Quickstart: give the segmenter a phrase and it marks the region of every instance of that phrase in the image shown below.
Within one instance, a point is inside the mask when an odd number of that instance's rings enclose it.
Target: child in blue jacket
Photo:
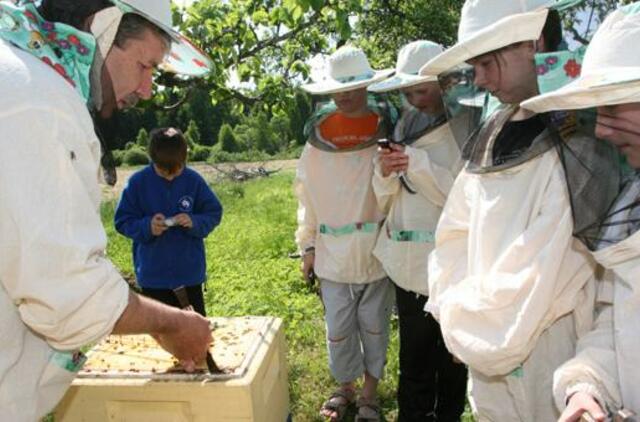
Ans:
[[[149,153],[152,163],[131,176],[123,192],[115,214],[115,226],[117,231],[133,240],[133,258],[136,277],[143,294],[167,304],[180,307],[172,289],[185,285],[190,301],[196,312],[205,315],[202,285],[206,279],[206,259],[203,239],[221,222],[222,207],[218,199],[202,177],[196,172],[186,166],[187,144],[183,134],[175,128],[160,128],[152,131],[150,135]]]

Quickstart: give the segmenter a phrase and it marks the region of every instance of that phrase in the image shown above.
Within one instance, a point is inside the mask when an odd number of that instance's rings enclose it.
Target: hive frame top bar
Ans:
[[[76,377],[76,379],[90,380],[109,379],[122,379],[157,381],[188,382],[205,382],[223,381],[235,379],[239,379],[245,376],[258,350],[264,341],[267,334],[270,330],[275,321],[275,318],[269,317],[249,317],[263,319],[262,323],[258,330],[256,338],[252,343],[245,356],[240,366],[232,373],[225,373],[213,374],[208,372],[188,373],[161,373],[149,371],[126,372],[124,371],[109,371],[103,372],[93,371],[89,372],[81,370]],[[87,353],[90,357],[91,352]]]

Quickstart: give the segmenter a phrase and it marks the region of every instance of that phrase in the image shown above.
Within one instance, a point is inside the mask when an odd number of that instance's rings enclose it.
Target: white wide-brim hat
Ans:
[[[597,31],[587,49],[583,62],[582,72],[579,78],[564,87],[552,92],[534,97],[522,103],[521,106],[536,112],[542,112],[556,110],[572,110],[611,105],[640,102],[640,56],[637,51],[637,47],[640,43],[640,2],[624,7],[610,14]]]
[[[369,86],[368,91],[381,93],[406,88],[427,82],[437,81],[437,76],[421,76],[419,73],[421,67],[436,56],[445,50],[440,44],[424,40],[418,40],[410,43],[401,48],[399,52],[394,76],[381,82]]]
[[[351,46],[345,46],[340,48],[329,57],[327,65],[327,72],[325,77],[320,81],[311,84],[303,85],[302,88],[308,92],[315,95],[324,95],[350,91],[367,87],[372,84],[382,80],[386,78],[394,72],[394,69],[389,69],[377,71],[371,68],[366,56],[362,50]]]
[[[162,70],[188,76],[202,76],[208,74],[211,70],[213,66],[209,57],[197,47],[187,38],[172,28],[171,7],[171,0],[110,0],[124,13],[130,13],[137,14],[148,20],[170,36],[172,41],[169,52],[161,66]]]
[[[519,42],[537,40],[540,36],[545,25],[550,7],[558,8],[567,7],[578,2],[574,0],[467,0],[462,9],[457,43],[433,59],[420,69],[420,74],[425,76],[432,75],[437,75],[471,59]]]

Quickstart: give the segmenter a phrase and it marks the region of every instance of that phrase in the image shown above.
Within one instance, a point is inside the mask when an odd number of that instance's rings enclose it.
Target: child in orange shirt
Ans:
[[[355,382],[364,375],[362,390],[357,402],[358,418],[374,421],[381,418],[376,392],[378,381],[382,377],[386,358],[389,318],[394,299],[392,286],[381,266],[372,253],[384,215],[378,210],[372,188],[373,160],[377,150],[377,140],[390,135],[392,127],[389,109],[369,101],[365,87],[388,76],[389,71],[376,72],[372,70],[363,51],[350,47],[342,47],[329,58],[329,76],[320,83],[304,86],[312,94],[331,94],[333,102],[319,111],[306,126],[309,138],[299,161],[296,179],[296,192],[299,198],[297,243],[303,254],[302,272],[305,278],[317,273],[325,309],[329,363],[332,374],[340,385],[322,406],[320,414],[334,421],[342,420],[348,406],[354,403],[356,395]]]

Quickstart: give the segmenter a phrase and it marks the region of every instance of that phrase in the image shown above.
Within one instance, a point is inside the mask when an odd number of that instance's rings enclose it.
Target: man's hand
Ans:
[[[309,275],[311,271],[313,271],[314,268],[315,254],[314,252],[310,252],[305,254],[302,258],[301,267],[301,271],[303,276],[305,280],[308,280]]]
[[[146,333],[152,335],[163,348],[180,360],[186,371],[190,372],[194,371],[197,364],[204,362],[209,347],[212,341],[211,333],[208,320],[193,311],[184,311],[134,293],[130,292],[127,306],[115,325],[112,334],[141,334]]]
[[[170,329],[160,333],[152,333],[159,345],[178,359],[186,372],[193,372],[200,363],[204,362],[207,352],[212,341],[211,333],[208,320],[207,320],[199,314],[193,311],[179,311],[175,318],[175,325]]]
[[[394,172],[398,173],[407,171],[409,163],[409,157],[404,152],[405,146],[391,142],[390,149],[383,148],[379,148],[379,158],[383,177],[387,177]]]
[[[173,218],[176,224],[177,225],[189,229],[193,227],[193,223],[191,218],[189,214],[183,213],[182,213],[175,215]]]
[[[606,415],[596,400],[589,394],[581,392],[577,392],[571,396],[566,408],[557,422],[577,422],[581,421],[581,418],[584,413],[588,413],[591,417],[591,419],[598,422],[602,422],[606,421]]]
[[[153,236],[159,236],[163,234],[169,227],[164,224],[165,216],[160,213],[156,213],[152,218],[150,223],[151,227],[151,232]]]

